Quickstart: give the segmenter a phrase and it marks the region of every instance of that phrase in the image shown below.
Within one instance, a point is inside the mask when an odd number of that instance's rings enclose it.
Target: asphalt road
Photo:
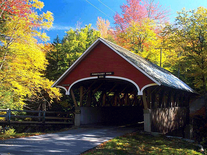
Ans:
[[[100,127],[101,126],[97,127],[84,127],[76,129],[73,129],[66,131],[58,133],[48,134],[42,135],[23,138],[11,139],[2,141],[1,139],[0,144],[0,155],[55,155],[77,155],[90,149],[93,148],[98,145],[115,137],[128,133],[132,132],[137,129],[133,127],[114,127],[112,126],[108,127],[104,126]]]

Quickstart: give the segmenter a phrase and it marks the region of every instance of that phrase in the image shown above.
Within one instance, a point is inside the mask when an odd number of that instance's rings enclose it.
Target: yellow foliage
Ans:
[[[40,15],[32,10],[36,8],[39,9],[43,8],[44,3],[38,0],[30,0],[28,4],[32,4],[33,8],[31,8],[32,12],[25,17],[13,16],[12,19],[7,19],[3,26],[7,31],[0,30],[0,34],[4,34],[5,38],[0,38],[2,46],[0,50],[0,66],[1,64],[0,73],[0,83],[1,87],[0,94],[0,105],[7,109],[6,105],[7,103],[8,108],[11,108],[7,102],[9,103],[8,96],[10,96],[10,101],[14,104],[16,108],[21,109],[25,103],[24,102],[25,98],[34,98],[38,99],[43,97],[45,92],[49,98],[51,103],[53,98],[59,99],[60,95],[58,88],[50,88],[53,82],[44,77],[44,72],[48,63],[45,57],[45,53],[43,49],[44,46],[37,41],[36,37],[38,37],[44,41],[46,41],[50,38],[45,34],[38,31],[44,28],[51,28],[53,21],[53,17],[51,12],[43,13]]]
[[[125,31],[119,34],[119,38],[121,41],[121,46],[123,46],[133,52],[145,58],[150,60],[155,63],[158,63],[159,61],[159,51],[155,48],[158,48],[160,45],[161,40],[160,39],[157,34],[155,29],[156,25],[155,25],[154,21],[148,18],[146,18],[139,22],[133,21],[131,21]]]
[[[38,0],[30,0],[32,4],[33,7],[38,9],[42,9],[44,7],[44,3]]]

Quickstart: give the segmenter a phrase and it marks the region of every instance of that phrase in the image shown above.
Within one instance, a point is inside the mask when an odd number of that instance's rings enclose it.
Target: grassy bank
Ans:
[[[201,154],[199,155],[203,154],[199,152],[199,148],[193,144],[182,140],[176,139],[171,139],[164,136],[153,136],[148,134],[137,132],[129,134],[128,134],[124,136],[121,136],[104,143],[93,149],[85,153],[82,154],[87,155],[116,155],[137,154],[157,154],[161,154],[165,155],[168,154],[172,155],[181,154]]]
[[[5,131],[5,133],[1,132],[0,133],[0,140],[5,140],[13,138],[19,138],[33,136],[41,135],[51,133],[53,133],[65,131],[72,129],[73,128],[67,128],[57,129],[55,130],[54,128],[50,130],[46,129],[48,130],[44,130],[40,132],[41,131],[30,132],[26,133],[22,132],[23,133],[18,133],[14,130],[16,129],[11,128],[11,129]]]
[[[46,133],[42,133],[38,132],[39,133],[16,133],[11,135],[5,134],[0,134],[0,140],[5,140],[13,138],[19,138],[33,136],[44,134]]]

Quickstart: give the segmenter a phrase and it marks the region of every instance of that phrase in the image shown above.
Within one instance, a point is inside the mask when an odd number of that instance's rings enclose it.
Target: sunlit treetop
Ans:
[[[123,31],[128,27],[130,22],[132,21],[137,22],[141,22],[142,19],[149,18],[153,20],[158,23],[163,23],[167,21],[168,19],[169,10],[166,9],[159,5],[159,2],[155,3],[154,0],[127,0],[127,4],[124,4],[121,6],[122,12],[121,14],[117,13],[115,14],[114,18],[116,26]]]

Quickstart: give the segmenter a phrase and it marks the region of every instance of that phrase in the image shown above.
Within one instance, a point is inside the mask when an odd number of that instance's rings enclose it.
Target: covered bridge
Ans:
[[[144,121],[144,130],[150,132],[161,132],[165,133],[188,124],[189,110],[189,101],[191,94],[195,92],[189,86],[169,72],[139,56],[109,41],[102,38],[99,38],[82,54],[72,66],[65,71],[65,72],[52,86],[64,89],[67,95],[71,95],[73,99],[76,110],[75,111],[75,125],[105,122],[131,122]]]

